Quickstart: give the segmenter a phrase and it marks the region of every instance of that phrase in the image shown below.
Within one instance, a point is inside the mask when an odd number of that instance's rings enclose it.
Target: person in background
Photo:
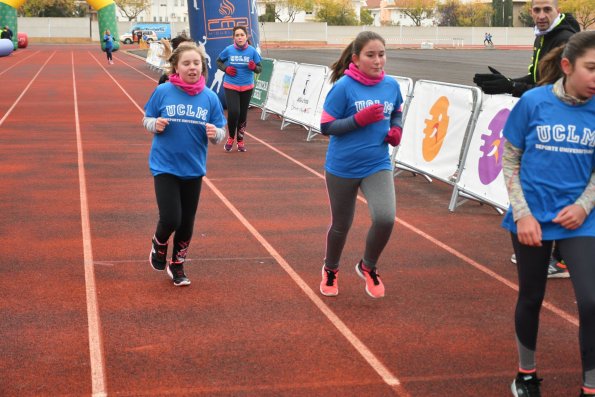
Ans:
[[[385,294],[385,287],[377,271],[377,264],[381,254],[389,240],[394,225],[396,210],[395,188],[391,163],[387,144],[398,146],[402,133],[402,107],[403,101],[397,80],[385,75],[384,68],[386,61],[385,40],[375,32],[365,31],[358,34],[354,41],[345,48],[340,57],[331,67],[331,80],[334,84],[324,102],[321,123],[321,133],[330,136],[325,165],[325,178],[331,213],[331,223],[326,238],[326,249],[320,286],[321,295],[338,296],[338,275],[340,258],[354,217],[358,190],[362,191],[367,201],[372,222],[367,237],[363,256],[356,264],[355,271],[365,282],[365,291],[371,298],[382,298]]]
[[[533,56],[529,69],[529,73],[521,77],[512,79],[505,76],[492,67],[488,67],[492,73],[485,74],[477,73],[472,80],[487,94],[511,94],[516,97],[520,97],[524,92],[536,86],[540,79],[539,70],[539,62],[553,49],[566,43],[571,36],[580,30],[580,26],[576,20],[571,14],[560,13],[558,6],[558,0],[532,0],[531,15],[535,25],[534,29],[535,35]]]
[[[539,323],[539,315],[545,293],[549,259],[555,242],[570,272],[579,314],[579,341],[583,370],[583,383],[580,396],[595,396],[595,211],[595,137],[592,132],[595,113],[595,30],[574,34],[564,47],[553,49],[540,63],[541,80],[537,83],[547,84],[527,91],[513,108],[504,127],[505,144],[503,158],[504,175],[511,205],[503,221],[503,227],[510,231],[517,262],[519,284],[518,297],[515,313],[515,330],[519,361],[518,373],[511,386],[512,394],[517,397],[539,397],[541,379],[537,376],[535,355]]]
[[[112,49],[113,51],[113,38],[111,34],[109,29],[106,29],[104,35],[103,40],[105,44],[105,50],[108,62],[108,64],[113,64]]]
[[[144,127],[154,135],[149,158],[149,166],[154,179],[155,192],[159,211],[159,218],[152,242],[149,260],[153,270],[162,271],[166,269],[175,286],[189,285],[190,281],[183,270],[193,231],[203,178],[206,174],[207,145],[209,141],[214,144],[222,142],[225,136],[225,120],[221,103],[217,95],[205,85],[208,70],[203,52],[193,43],[185,43],[174,50],[169,59],[169,81],[156,87],[145,107]],[[167,265],[168,240],[174,234],[171,261]]]
[[[12,40],[12,33],[10,29],[9,29],[7,25],[5,25],[0,33],[0,38],[3,39],[8,39]]]
[[[248,41],[247,30],[245,26],[234,26],[233,31],[233,44],[226,47],[219,55],[216,61],[219,69],[225,73],[223,83],[228,114],[227,113],[229,137],[224,146],[225,151],[231,152],[237,134],[237,148],[239,152],[246,152],[244,138],[248,109],[254,86],[254,74],[261,73],[261,58],[257,51]]]

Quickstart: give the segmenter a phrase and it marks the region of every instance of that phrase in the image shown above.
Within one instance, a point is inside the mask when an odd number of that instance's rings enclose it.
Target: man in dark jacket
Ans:
[[[491,74],[475,74],[473,81],[487,94],[499,94],[508,93],[519,98],[524,92],[534,87],[539,80],[538,62],[552,49],[566,43],[573,34],[580,31],[580,26],[572,15],[560,13],[557,0],[532,0],[531,14],[535,25],[535,37],[532,62],[527,75],[512,79],[505,77],[496,70],[490,67]]]
[[[4,39],[8,39],[12,40],[12,31],[7,27],[9,26],[4,26],[4,27],[1,33],[0,34],[0,38]]]

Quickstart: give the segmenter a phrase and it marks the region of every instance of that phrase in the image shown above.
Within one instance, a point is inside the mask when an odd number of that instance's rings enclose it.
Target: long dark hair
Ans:
[[[549,52],[544,58],[539,61],[538,67],[541,78],[538,82],[538,85],[552,84],[560,78],[564,76],[561,66],[561,60],[566,57],[572,66],[574,66],[577,58],[582,57],[589,50],[595,48],[595,31],[584,31],[572,35],[568,42],[564,45],[557,47]]]
[[[247,27],[242,25],[236,25],[232,30],[232,37],[235,37],[235,32],[238,30],[243,30],[246,35],[248,45],[252,45],[248,34]]]
[[[369,31],[364,31],[359,33],[356,37],[343,51],[338,60],[331,65],[331,74],[330,81],[333,83],[343,76],[344,72],[348,69],[349,65],[352,61],[352,55],[359,55],[366,44],[373,40],[380,40],[385,47],[386,45],[384,38],[375,32]]]

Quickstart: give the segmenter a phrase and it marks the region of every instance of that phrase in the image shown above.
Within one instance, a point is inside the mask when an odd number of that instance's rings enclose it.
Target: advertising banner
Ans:
[[[287,101],[297,65],[297,63],[293,62],[279,60],[275,62],[270,83],[265,107],[265,111],[281,115],[285,112]]]
[[[260,74],[258,75],[250,102],[250,106],[258,107],[262,109],[265,105],[270,82],[272,76],[274,65],[274,59],[263,58],[261,62],[262,69]]]
[[[320,123],[320,118],[316,119],[316,109],[325,80],[327,72],[327,67],[318,65],[304,64],[298,64],[289,94],[285,111],[283,115],[285,119],[294,121],[307,127],[314,127],[318,128]]]
[[[216,60],[225,47],[233,44],[233,28],[238,25],[246,26],[250,43],[260,54],[257,9],[255,0],[188,0],[190,30],[192,39],[205,47],[207,55],[207,61],[209,69],[209,78],[206,85],[217,93],[221,101],[225,104],[224,90],[222,85],[224,73],[217,68]]]

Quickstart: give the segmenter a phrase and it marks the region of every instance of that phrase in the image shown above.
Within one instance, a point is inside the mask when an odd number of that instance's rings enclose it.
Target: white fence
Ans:
[[[355,26],[329,26],[325,23],[260,23],[260,39],[261,43],[272,42],[306,42],[311,41],[324,42],[330,45],[347,45],[361,30],[369,30],[376,31],[384,37],[389,45],[420,45],[423,41],[439,45],[458,46],[469,45],[483,45],[484,33],[488,31],[492,34],[495,45],[521,45],[525,46],[533,42],[534,38],[533,30],[529,28],[478,27],[474,28],[444,27],[411,27],[395,26],[391,27]],[[50,39],[55,38],[77,38],[86,40],[99,41],[99,35],[97,21],[92,21],[88,18],[40,18],[18,17],[18,31],[27,33],[30,38]],[[177,23],[171,22],[172,36],[188,28],[186,23]],[[127,32],[135,22],[118,22],[118,30],[120,34]]]

